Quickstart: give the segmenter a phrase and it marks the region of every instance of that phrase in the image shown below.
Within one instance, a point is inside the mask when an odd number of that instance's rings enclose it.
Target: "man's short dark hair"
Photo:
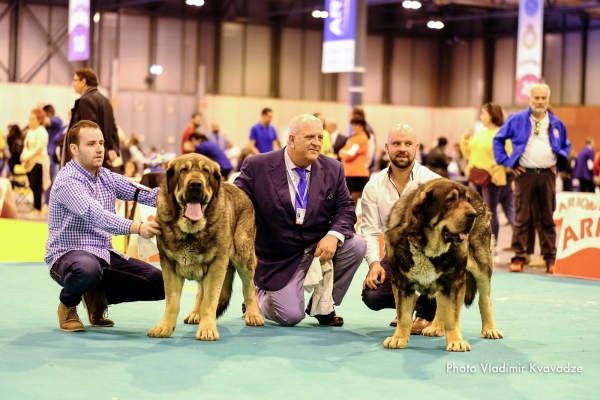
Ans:
[[[55,110],[53,106],[49,104],[45,106],[44,105],[43,109],[46,114],[46,115],[51,116],[55,116]]]
[[[84,79],[86,80],[86,84],[87,86],[96,87],[99,85],[98,79],[93,69],[89,68],[82,68],[84,69],[79,69],[74,72],[74,74],[78,76],[79,79]]]
[[[192,119],[196,118],[197,117],[202,117],[202,114],[199,112],[194,112],[192,115]]]
[[[93,121],[85,120],[81,120],[69,129],[67,136],[67,141],[68,145],[73,144],[79,145],[80,138],[79,137],[80,130],[84,128],[100,129],[99,125]]]
[[[272,112],[272,109],[268,108],[264,108],[261,112],[261,115],[266,115],[270,112]]]
[[[443,137],[439,137],[438,140],[438,145],[441,146],[446,146],[448,142],[447,139],[448,138]]]
[[[194,132],[195,133],[190,134],[188,138],[190,141],[193,140],[199,140],[202,142],[206,141],[209,139],[203,134],[202,134]]]

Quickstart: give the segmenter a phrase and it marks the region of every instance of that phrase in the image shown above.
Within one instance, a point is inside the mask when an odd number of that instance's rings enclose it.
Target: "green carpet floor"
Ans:
[[[108,311],[117,324],[112,328],[86,327],[86,332],[66,333],[59,330],[56,315],[59,287],[49,276],[43,263],[0,263],[0,399],[252,399],[340,398],[383,399],[414,398],[556,399],[597,398],[600,387],[600,283],[539,275],[498,272],[493,276],[492,294],[496,323],[505,336],[503,340],[485,340],[479,337],[480,319],[477,306],[463,312],[462,331],[472,348],[470,353],[450,353],[445,351],[445,339],[412,336],[407,350],[385,350],[382,341],[394,331],[388,325],[395,315],[391,309],[373,313],[361,303],[360,291],[367,264],[362,265],[343,304],[337,310],[347,321],[342,328],[322,328],[310,317],[294,328],[282,328],[269,322],[263,327],[246,327],[241,316],[241,284],[237,278],[230,308],[218,322],[221,340],[217,342],[201,342],[194,339],[196,326],[184,325],[182,319],[192,305],[196,287],[186,282],[178,328],[171,339],[149,339],[146,331],[159,321],[164,310],[164,302],[148,302],[112,306]],[[537,367],[571,366],[582,367],[583,373],[566,374],[530,372],[529,363],[537,363]],[[483,373],[481,364],[526,366],[523,373]],[[447,366],[452,363],[458,367],[475,366],[476,373],[447,373]],[[80,316],[86,312],[79,306]]]

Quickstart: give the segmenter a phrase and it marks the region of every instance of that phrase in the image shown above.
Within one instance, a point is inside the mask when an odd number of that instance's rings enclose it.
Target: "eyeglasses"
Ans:
[[[75,79],[74,77],[73,82],[78,82],[82,80],[80,79]]]
[[[536,122],[536,126],[534,130],[534,132],[537,136],[539,134],[540,130],[541,124],[540,122]]]

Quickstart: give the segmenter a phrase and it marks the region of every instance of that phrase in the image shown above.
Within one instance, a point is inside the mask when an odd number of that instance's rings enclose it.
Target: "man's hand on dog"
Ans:
[[[369,271],[363,283],[363,291],[367,286],[371,289],[376,290],[379,285],[383,284],[386,278],[386,274],[385,269],[381,266],[380,262],[373,262],[370,266]]]
[[[335,236],[328,234],[320,240],[314,253],[314,257],[318,257],[322,261],[327,261],[331,260],[334,256],[336,251],[339,240]]]
[[[159,225],[156,221],[150,221],[139,224],[137,231],[133,231],[132,233],[138,233],[138,235],[144,238],[149,239],[153,238],[156,235],[160,235],[161,233]]]

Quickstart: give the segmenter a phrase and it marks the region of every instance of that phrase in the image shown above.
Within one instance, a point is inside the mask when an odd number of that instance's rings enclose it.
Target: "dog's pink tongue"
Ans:
[[[468,239],[469,235],[468,233],[459,233],[459,236],[461,240],[465,240]]]
[[[185,216],[189,219],[193,221],[197,221],[203,218],[203,214],[200,203],[188,203],[186,206],[185,212]]]

